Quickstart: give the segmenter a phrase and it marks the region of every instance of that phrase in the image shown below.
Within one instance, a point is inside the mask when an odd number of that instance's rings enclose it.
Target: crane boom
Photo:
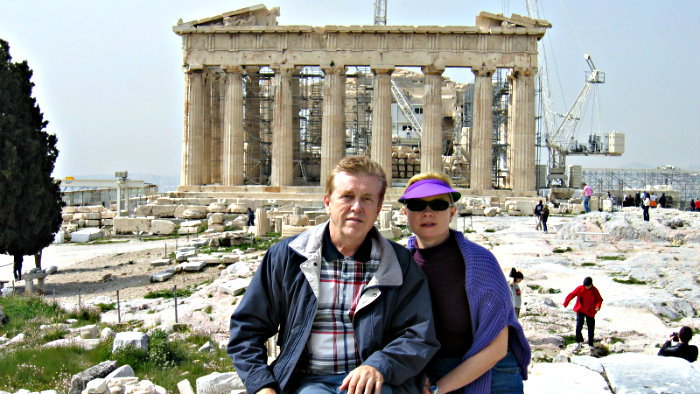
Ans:
[[[387,0],[375,0],[374,4],[375,8],[374,19],[374,25],[386,25],[387,21]]]

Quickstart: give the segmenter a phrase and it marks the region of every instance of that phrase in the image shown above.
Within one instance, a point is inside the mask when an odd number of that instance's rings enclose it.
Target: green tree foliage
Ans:
[[[45,132],[47,124],[32,93],[34,85],[31,81],[32,72],[26,61],[19,63],[12,62],[8,43],[0,38],[0,253],[13,255],[16,261],[26,255],[35,255],[51,243],[61,224],[61,209],[64,205],[58,181],[54,180],[51,175],[58,155],[56,136]]]

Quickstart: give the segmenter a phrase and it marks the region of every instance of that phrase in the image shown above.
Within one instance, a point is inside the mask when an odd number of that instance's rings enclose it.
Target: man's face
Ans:
[[[370,175],[351,175],[340,171],[334,178],[334,190],[330,196],[324,196],[325,211],[329,214],[331,220],[330,227],[331,238],[336,245],[339,241],[345,243],[361,243],[374,224],[381,208],[380,194],[380,182],[378,177]]]

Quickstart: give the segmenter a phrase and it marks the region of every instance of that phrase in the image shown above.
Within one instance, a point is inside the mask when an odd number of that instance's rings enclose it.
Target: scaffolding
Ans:
[[[600,191],[615,191],[619,195],[626,191],[661,190],[665,188],[679,192],[681,208],[685,207],[690,200],[700,198],[700,171],[684,170],[669,166],[650,169],[622,169],[600,168],[583,169],[582,180]]]

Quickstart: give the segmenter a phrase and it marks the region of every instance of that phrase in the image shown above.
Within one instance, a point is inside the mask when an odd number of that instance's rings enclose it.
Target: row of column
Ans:
[[[183,160],[180,183],[187,186],[208,184],[219,178],[224,186],[243,185],[245,170],[261,171],[250,163],[260,160],[259,128],[251,124],[244,126],[243,72],[248,72],[246,91],[251,93],[258,81],[253,70],[239,66],[223,67],[219,78],[224,78],[223,92],[218,91],[222,84],[212,82],[212,78],[203,78],[203,68],[190,68],[186,74],[185,123],[183,138]],[[535,190],[535,154],[534,87],[533,74],[530,69],[514,69],[509,76],[513,87],[509,141],[511,147],[508,159],[511,186],[513,190]],[[294,65],[271,66],[275,74],[273,81],[273,108],[270,187],[292,185],[294,176],[293,93],[292,77]],[[475,75],[473,130],[471,136],[471,189],[480,190],[492,189],[492,97],[491,78],[496,69],[484,67],[471,68]],[[321,149],[321,178],[322,186],[333,167],[345,154],[345,66],[322,67],[324,74],[324,90]],[[421,139],[421,172],[442,171],[442,75],[444,68],[425,66],[423,124]],[[371,68],[374,75],[372,110],[372,124],[371,157],[383,167],[391,185],[392,159],[391,76],[394,66],[376,66]],[[254,121],[260,117],[259,102],[245,97],[246,122]],[[223,134],[218,134],[216,124],[221,124],[217,116],[223,112]],[[247,157],[248,165],[244,165],[243,142],[248,144]],[[249,135],[257,129],[258,136]],[[221,94],[225,100],[215,100]],[[223,111],[217,106],[223,101]]]

